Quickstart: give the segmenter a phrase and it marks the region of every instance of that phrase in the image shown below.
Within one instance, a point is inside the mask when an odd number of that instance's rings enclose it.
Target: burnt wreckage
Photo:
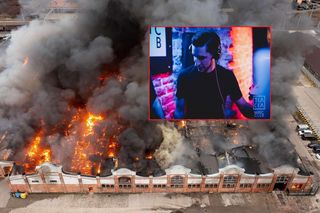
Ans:
[[[270,167],[269,163],[258,153],[256,145],[236,145],[228,150],[218,151],[215,153],[209,153],[196,142],[196,143],[192,145],[196,151],[196,157],[192,159],[192,163],[189,166],[187,161],[185,165],[175,165],[163,170],[159,168],[159,166],[154,158],[149,158],[144,168],[140,171],[135,171],[125,168],[117,168],[117,164],[116,159],[113,159],[113,163],[109,170],[102,175],[84,175],[80,173],[72,173],[65,171],[61,166],[46,162],[36,167],[35,173],[31,174],[19,173],[19,167],[13,161],[0,161],[0,176],[7,176],[9,187],[12,192],[23,191],[30,193],[85,193],[89,192],[102,193],[117,193],[121,192],[125,193],[148,192],[270,192],[274,190],[286,191],[290,193],[305,194],[311,194],[315,192],[317,188],[314,183],[314,177],[299,160],[295,166],[289,165],[284,165],[274,168]],[[189,138],[197,142],[197,137],[196,132],[201,132],[201,127],[193,128],[187,125],[179,130]],[[239,131],[234,127],[228,127],[233,133]]]

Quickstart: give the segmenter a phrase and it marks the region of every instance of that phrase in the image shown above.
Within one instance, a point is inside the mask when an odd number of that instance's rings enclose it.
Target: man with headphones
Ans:
[[[194,61],[194,64],[181,72],[177,80],[176,103],[176,109],[174,113],[174,118],[179,119],[185,118],[198,119],[216,119],[231,118],[232,116],[231,106],[234,101],[243,115],[249,118],[253,118],[253,108],[243,97],[236,78],[233,72],[217,64],[219,58],[221,53],[220,37],[214,32],[201,32],[194,35],[190,47]]]

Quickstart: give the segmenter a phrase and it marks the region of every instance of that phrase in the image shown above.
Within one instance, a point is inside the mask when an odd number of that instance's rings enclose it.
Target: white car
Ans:
[[[305,124],[298,124],[296,128],[296,130],[300,131],[303,130],[310,129],[309,125]]]
[[[298,131],[299,136],[301,136],[305,134],[306,133],[313,134],[312,130],[308,129],[306,130],[304,130]]]
[[[318,153],[315,155],[318,160],[320,160],[320,154]]]

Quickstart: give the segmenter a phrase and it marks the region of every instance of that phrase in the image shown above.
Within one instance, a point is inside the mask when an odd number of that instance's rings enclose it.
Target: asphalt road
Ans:
[[[252,213],[256,212],[263,213],[278,213],[282,212],[293,213],[313,213],[320,212],[319,197],[315,196],[301,197],[295,196],[289,197],[283,196],[282,192],[275,192],[271,193],[222,193],[206,194],[202,193],[178,194],[167,194],[161,193],[145,194],[96,194],[92,195],[88,194],[72,194],[64,195],[32,194],[26,200],[10,198],[5,208],[0,208],[0,213],[44,213],[99,213],[105,212],[120,213],[137,212],[141,213],[158,212],[162,213],[173,212],[179,213],[181,212],[196,213],[200,212],[235,213]]]

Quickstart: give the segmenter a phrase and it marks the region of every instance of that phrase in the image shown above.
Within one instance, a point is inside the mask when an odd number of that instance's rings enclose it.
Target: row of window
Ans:
[[[188,184],[188,188],[200,188],[200,184]]]
[[[127,188],[131,188],[131,185],[122,184],[118,186],[120,187],[118,188],[125,188],[126,189]]]
[[[240,184],[240,188],[252,188],[252,184],[247,183],[245,184]]]
[[[138,188],[148,188],[148,185],[146,184],[139,184],[135,186]]]
[[[164,184],[156,184],[152,186],[155,188],[166,188],[166,185]]]
[[[205,188],[218,188],[218,184],[205,184]]]
[[[53,183],[58,183],[58,180],[51,180],[48,182]],[[41,181],[37,180],[33,180],[30,182],[35,183],[39,183]]]
[[[265,184],[257,184],[257,188],[269,188],[270,186],[270,184],[263,183]]]
[[[218,184],[205,184],[205,188],[218,188]],[[252,186],[252,184],[247,183],[245,184],[240,184],[240,188],[251,188]],[[257,184],[257,188],[266,188],[270,187],[270,184]],[[200,188],[200,184],[188,184],[188,188]],[[152,186],[155,188],[164,188],[167,186],[164,184],[156,184]],[[110,184],[102,184],[101,186],[104,188],[114,188],[114,185]],[[235,187],[235,184],[223,184],[223,188],[231,188]],[[146,184],[137,184],[136,187],[139,188],[147,188],[150,187]],[[131,185],[125,185],[121,184],[120,186],[119,184],[119,188],[131,188]],[[183,185],[173,185],[175,184],[171,185],[172,188],[183,188]],[[59,181],[55,180],[50,180],[50,183],[56,183]],[[39,180],[32,180],[32,183],[39,183]],[[300,185],[299,187],[301,187]]]
[[[102,188],[114,188],[114,185],[110,184],[102,184],[102,186],[101,184]]]
[[[225,184],[225,182],[222,186],[222,188],[234,188],[235,186],[235,184]]]
[[[222,188],[234,188],[236,185],[236,178],[233,176],[228,176],[224,178],[224,182],[222,186]],[[183,184],[181,183],[180,180],[175,182],[180,184],[173,184],[172,183],[171,188],[183,188]],[[263,183],[261,184],[257,184],[257,188],[269,188],[271,184]],[[252,188],[252,184],[248,183],[244,183],[246,184],[240,184],[240,188]],[[218,184],[205,184],[205,188],[218,188]],[[154,186],[153,184],[153,188],[166,188],[166,184],[155,184]],[[199,188],[202,186],[199,184],[188,184],[188,188]],[[101,184],[102,188],[114,188],[114,185],[110,184]],[[131,184],[119,184],[119,188],[131,188]],[[136,187],[139,188],[149,188],[148,184],[137,184]],[[50,183],[56,183],[59,181],[55,180],[50,180]],[[33,180],[30,182],[35,183],[39,183],[39,180]],[[296,186],[296,188],[301,188],[301,186]],[[285,177],[284,180],[286,180]]]
[[[182,185],[178,184],[180,185],[173,184],[172,183],[171,188],[183,188],[183,185],[181,184]]]

